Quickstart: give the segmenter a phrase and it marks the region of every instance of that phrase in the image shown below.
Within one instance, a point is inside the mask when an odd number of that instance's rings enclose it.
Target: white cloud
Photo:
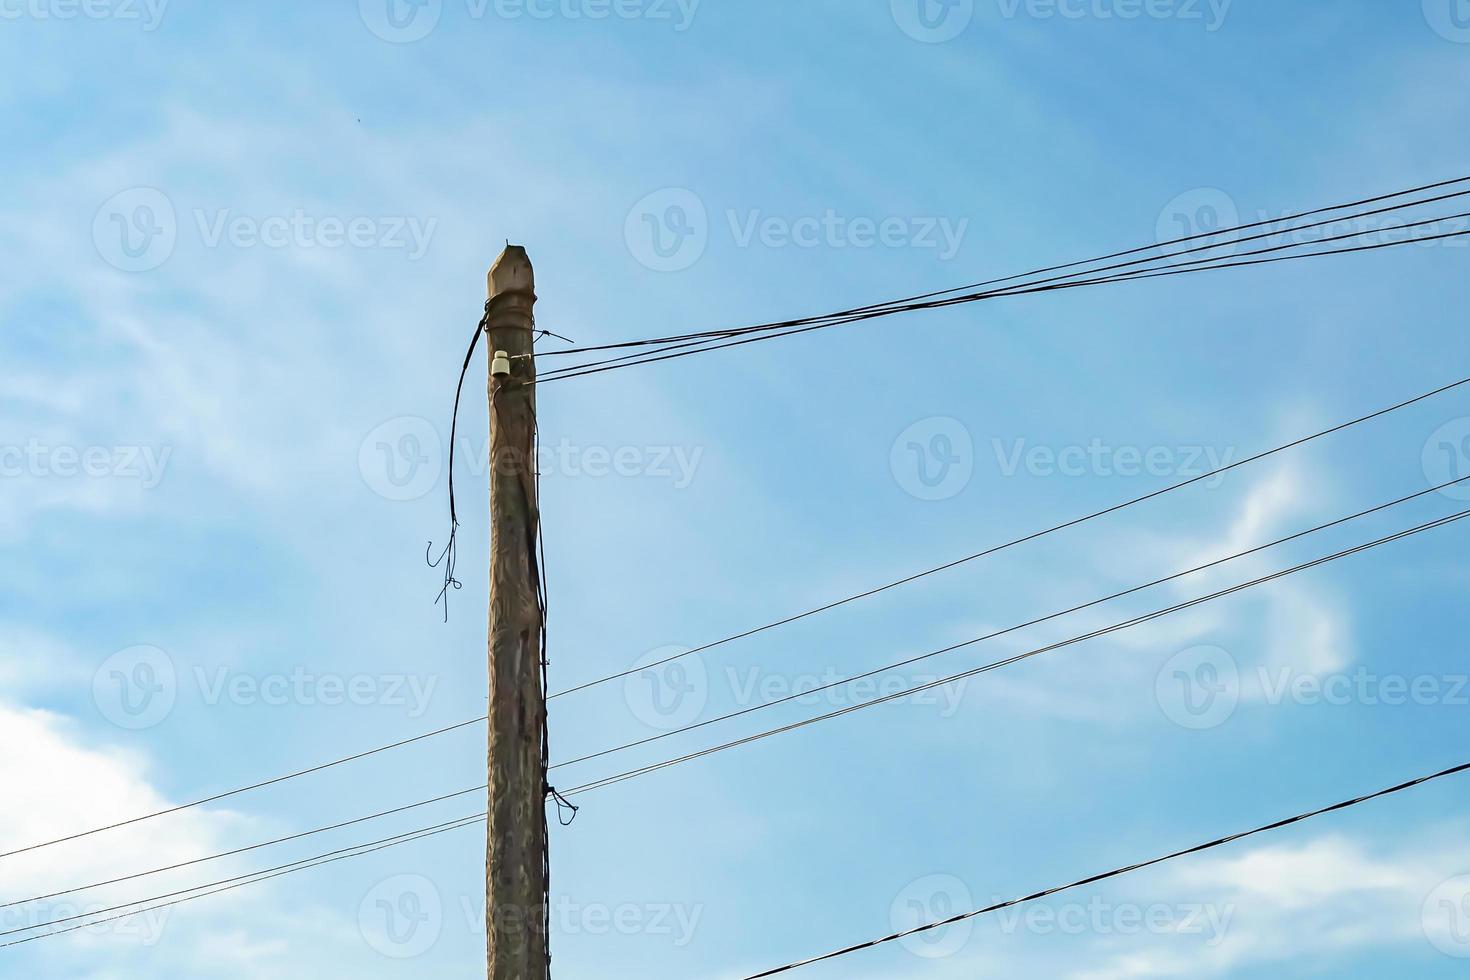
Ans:
[[[1064,974],[1080,980],[1179,975],[1172,971],[1185,953],[1193,976],[1223,976],[1249,966],[1322,963],[1369,948],[1395,946],[1434,952],[1424,930],[1424,904],[1434,889],[1470,860],[1462,837],[1430,842],[1421,834],[1415,845],[1390,849],[1353,837],[1331,834],[1296,843],[1261,846],[1236,854],[1182,860],[1155,882],[1135,881],[1128,891],[1139,901],[1163,901],[1178,904],[1201,903],[1233,911],[1224,940],[1216,945],[1190,942],[1185,949],[1168,949],[1184,937],[1169,937],[1159,948],[1107,954],[1098,966]]]
[[[1168,977],[1224,977],[1242,970],[1276,971],[1289,967],[1331,971],[1332,965],[1375,949],[1439,957],[1426,932],[1425,903],[1438,886],[1470,864],[1462,828],[1408,835],[1415,844],[1388,848],[1359,837],[1330,833],[1287,843],[1272,843],[1181,859],[1163,867],[1011,909],[1006,920],[997,913],[973,920],[973,933],[959,954],[943,960],[912,960],[930,980],[974,980],[979,977],[1047,976],[1065,980],[1139,980]],[[886,951],[853,955],[840,975],[868,978],[894,975],[874,967],[877,957],[900,955],[892,945]],[[1161,915],[1156,927],[1139,925],[1153,909]]]
[[[217,976],[270,975],[271,966],[332,958],[334,951],[362,953],[362,942],[342,909],[313,907],[296,888],[289,908],[277,901],[275,883],[266,883],[135,916],[7,950],[9,956],[33,957],[39,962],[68,964],[68,977],[115,978],[161,975]],[[177,805],[149,782],[147,760],[136,752],[88,745],[65,718],[48,712],[0,705],[0,743],[15,749],[0,754],[0,784],[17,790],[0,809],[0,837],[5,849],[40,842]],[[266,823],[217,806],[182,812],[0,860],[0,903],[197,858],[277,835]],[[0,910],[0,932],[229,878],[283,860],[242,855],[103,888]],[[146,954],[144,973],[125,966],[131,957]]]
[[[134,752],[85,746],[68,720],[49,712],[0,705],[0,744],[25,748],[0,755],[0,784],[24,788],[22,804],[0,810],[0,840],[22,846],[166,808],[173,804],[148,782],[146,760]],[[3,859],[8,894],[34,893],[136,871],[140,862],[155,865],[169,864],[224,849],[232,833],[250,827],[251,821],[227,811],[199,809],[96,836]]]

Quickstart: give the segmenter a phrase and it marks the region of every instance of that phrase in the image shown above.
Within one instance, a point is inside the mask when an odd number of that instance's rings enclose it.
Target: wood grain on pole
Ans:
[[[547,926],[544,915],[544,850],[547,834],[541,747],[546,714],[540,667],[542,622],[537,596],[535,551],[539,518],[534,469],[535,401],[533,343],[534,274],[524,247],[508,245],[489,271],[488,352],[505,351],[512,357],[510,377],[489,377],[491,550],[488,657],[489,661],[488,818],[486,894],[488,980],[544,980],[547,976]]]

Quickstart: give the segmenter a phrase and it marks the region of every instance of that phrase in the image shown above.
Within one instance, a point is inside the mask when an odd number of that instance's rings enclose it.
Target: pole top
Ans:
[[[490,268],[487,278],[489,301],[486,308],[486,331],[508,329],[532,331],[534,323],[533,309],[536,299],[532,265],[524,246],[508,244]]]
[[[524,246],[508,244],[492,265],[487,276],[488,296],[492,299],[511,292],[522,292],[534,295],[534,273],[532,265]]]

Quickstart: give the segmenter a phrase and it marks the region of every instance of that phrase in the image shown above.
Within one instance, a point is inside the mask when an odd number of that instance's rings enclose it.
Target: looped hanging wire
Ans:
[[[562,827],[570,827],[575,820],[580,808],[568,800],[554,787],[547,783],[545,787],[545,792],[553,801],[557,808],[557,819]]]
[[[443,567],[444,574],[443,584],[434,603],[444,602],[444,621],[448,620],[449,605],[448,600],[450,589],[459,590],[463,585],[455,576],[457,557],[456,547],[458,523],[454,486],[454,461],[457,438],[457,417],[465,379],[480,337],[487,325],[491,301],[487,299],[482,316],[469,343],[457,385],[452,414],[448,466],[448,490],[451,526],[447,543],[437,559],[431,559],[433,543],[431,539],[426,546],[425,560],[430,568]]]

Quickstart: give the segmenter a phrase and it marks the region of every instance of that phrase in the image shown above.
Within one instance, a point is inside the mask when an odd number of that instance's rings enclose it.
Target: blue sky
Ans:
[[[1251,221],[1466,174],[1470,10],[1453,2],[1290,4],[1240,0],[731,3],[726,0],[445,0],[310,4],[19,0],[0,4],[6,170],[0,228],[0,736],[0,843],[21,845],[154,810],[476,716],[485,709],[485,418],[477,360],[460,424],[460,579],[445,625],[423,545],[444,540],[448,405],[489,265],[506,240],[525,243],[537,267],[539,324],[585,345],[808,314],[1024,271],[1238,220]],[[1137,495],[1465,376],[1465,240],[1450,244],[973,304],[546,386],[539,393],[553,687],[559,689],[783,616]],[[554,949],[558,976],[729,978],[1165,852],[1468,760],[1463,525],[1455,525],[943,690],[586,794],[575,826],[553,832]],[[807,970],[819,977],[1452,977],[1470,954],[1470,782],[1450,782],[993,919]],[[1031,619],[1470,473],[1470,393],[1460,390],[1269,461],[841,610],[553,703],[553,759],[567,759]],[[0,976],[78,978],[480,975],[483,832],[466,829],[101,928],[0,950]],[[0,863],[3,902],[227,850],[473,786],[483,778],[483,728],[472,727],[322,774]],[[1063,638],[1454,512],[1464,498],[1439,493],[1271,553],[899,672],[917,682]],[[474,795],[377,822],[35,906],[0,908],[2,930],[245,873],[474,813]],[[840,691],[561,771],[568,786],[845,705],[868,695]],[[1201,714],[1179,678],[1224,678],[1224,705]]]

